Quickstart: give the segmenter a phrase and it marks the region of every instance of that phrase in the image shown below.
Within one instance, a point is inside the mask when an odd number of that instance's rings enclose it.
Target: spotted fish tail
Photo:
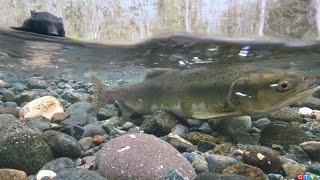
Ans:
[[[98,109],[105,106],[106,103],[108,103],[108,100],[102,100],[101,96],[102,94],[103,89],[107,88],[106,87],[106,86],[99,78],[95,76],[91,76],[91,80],[93,88],[94,96],[94,97],[92,101],[92,103],[96,110],[97,109]]]

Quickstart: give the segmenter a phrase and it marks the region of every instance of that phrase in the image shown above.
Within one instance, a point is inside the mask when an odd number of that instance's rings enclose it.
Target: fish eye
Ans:
[[[289,84],[290,85],[288,81],[281,81],[277,84],[279,85],[277,86],[279,91],[285,91],[289,88]]]

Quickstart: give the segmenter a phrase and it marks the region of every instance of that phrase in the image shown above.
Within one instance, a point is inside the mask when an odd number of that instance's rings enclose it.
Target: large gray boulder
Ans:
[[[33,130],[23,123],[18,120],[13,121],[9,121],[1,126],[0,129],[0,168],[10,168],[24,171],[28,174],[34,174],[45,164],[53,159],[53,155],[50,148],[43,139],[41,134]]]
[[[112,140],[103,147],[99,152],[97,156],[97,171],[102,175],[108,179],[163,179],[167,172],[173,169],[177,169],[185,177],[192,179],[196,176],[196,174],[191,164],[173,147],[168,143],[152,135],[136,133],[131,134],[126,134]]]

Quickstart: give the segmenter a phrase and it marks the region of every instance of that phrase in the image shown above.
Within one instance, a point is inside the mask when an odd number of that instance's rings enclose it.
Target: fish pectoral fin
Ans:
[[[150,79],[159,75],[161,75],[169,71],[171,68],[154,68],[152,69],[147,71],[145,75],[144,79]]]
[[[197,111],[192,114],[192,117],[198,119],[209,119],[220,118],[234,116],[240,115],[240,113],[238,112],[218,112],[202,111]]]
[[[122,115],[121,114],[121,118],[126,120],[130,119],[130,116],[135,113],[134,111],[130,109],[123,103],[119,101],[115,101],[115,102],[119,107],[121,111]]]

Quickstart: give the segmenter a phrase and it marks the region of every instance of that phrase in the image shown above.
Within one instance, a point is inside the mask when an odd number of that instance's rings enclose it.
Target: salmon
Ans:
[[[268,113],[289,105],[319,90],[320,86],[313,85],[316,81],[318,77],[311,75],[307,75],[301,72],[290,70],[259,68],[252,66],[220,66],[215,68],[207,67],[180,70],[178,69],[163,69],[157,68],[147,72],[145,77],[141,82],[129,83],[125,83],[115,87],[108,87],[97,77],[93,76],[91,77],[96,99],[94,105],[98,108],[106,104],[114,101],[124,108],[142,115],[146,115],[151,114],[156,111],[161,110],[171,113],[181,118],[191,118],[202,119],[221,118],[246,115],[254,115]]]

